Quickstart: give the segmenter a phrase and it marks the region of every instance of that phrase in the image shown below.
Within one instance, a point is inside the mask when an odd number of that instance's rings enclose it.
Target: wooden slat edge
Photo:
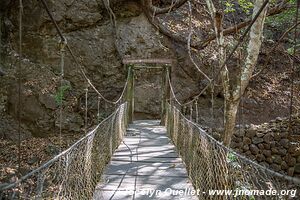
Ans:
[[[123,59],[123,64],[171,64],[175,61],[172,59]]]

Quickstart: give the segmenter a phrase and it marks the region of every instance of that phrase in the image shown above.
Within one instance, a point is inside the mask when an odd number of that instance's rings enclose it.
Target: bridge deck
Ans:
[[[129,200],[133,199],[137,200],[158,199],[170,200],[185,199],[197,200],[197,197],[192,195],[193,187],[188,178],[186,169],[169,138],[167,137],[165,127],[159,125],[159,121],[144,120],[140,121],[136,121],[129,126],[124,141],[115,152],[110,163],[107,168],[103,176],[103,182],[97,185],[94,195],[94,199],[115,200]]]

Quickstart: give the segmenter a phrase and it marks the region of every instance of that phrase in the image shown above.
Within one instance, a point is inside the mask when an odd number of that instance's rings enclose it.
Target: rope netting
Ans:
[[[109,116],[100,123],[90,132],[66,150],[62,152],[46,163],[13,183],[0,188],[0,199],[70,199],[74,200],[79,199],[92,199],[95,187],[100,180],[104,168],[109,161],[112,153],[117,147],[121,141],[126,131],[127,123],[126,115],[127,109],[127,103],[123,103]]]
[[[168,104],[167,116],[166,120],[168,133],[173,142],[176,146],[179,153],[186,165],[189,176],[192,181],[195,188],[200,190],[199,199],[283,199],[289,199],[297,189],[300,191],[300,180],[295,177],[291,177],[280,174],[262,166],[240,155],[223,145],[205,132],[195,123],[186,118],[175,106]],[[254,195],[262,191],[273,190],[278,192],[289,189],[293,191],[288,195],[278,193],[273,196],[263,195],[258,197]],[[240,191],[239,195],[235,198],[233,196],[219,195],[209,195],[209,190],[224,190],[233,191],[232,195]],[[294,194],[298,196],[299,194]]]

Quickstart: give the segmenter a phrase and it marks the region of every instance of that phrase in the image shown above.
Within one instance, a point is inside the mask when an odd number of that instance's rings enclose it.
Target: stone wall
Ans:
[[[299,138],[300,134],[300,116],[296,117],[293,117],[292,124],[291,134],[289,134],[289,119],[277,118],[267,123],[260,125],[253,125],[247,126],[242,130],[237,130],[235,134],[232,139],[231,147],[235,149],[237,152],[241,153],[247,157],[258,162],[260,164],[272,169],[277,172],[286,173],[291,176],[296,175],[300,175],[300,142]]]

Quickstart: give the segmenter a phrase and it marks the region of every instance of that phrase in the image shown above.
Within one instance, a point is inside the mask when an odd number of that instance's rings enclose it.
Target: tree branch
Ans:
[[[257,76],[262,73],[262,71],[266,69],[269,63],[271,57],[271,53],[278,47],[280,43],[286,35],[290,32],[296,27],[300,24],[300,22],[297,23],[293,25],[284,32],[279,39],[271,49],[268,53],[267,56],[267,57],[262,68],[261,67],[260,71],[253,75],[252,76],[251,78],[253,78]]]
[[[179,35],[176,35],[171,31],[159,22],[159,21],[155,16],[156,13],[157,15],[157,11],[151,15],[151,10],[147,4],[144,4],[144,12],[150,23],[155,27],[164,35],[181,44],[185,45],[187,40]],[[223,31],[224,36],[237,33],[238,32],[242,29],[249,25],[251,23],[251,19],[250,19],[246,21],[225,29]],[[211,42],[216,39],[216,37],[215,33],[207,37],[207,38],[200,42],[195,43],[191,42],[191,48],[193,48],[199,50],[203,49]],[[282,5],[284,6],[278,6],[268,10],[267,15],[268,16],[272,16],[280,13],[288,9],[289,8],[287,4]],[[152,2],[152,0],[144,0],[146,1],[145,3],[149,2],[150,1]]]
[[[250,19],[246,21],[225,29],[223,32],[224,36],[227,35],[234,34],[238,32],[243,28],[244,28],[251,23],[251,19]],[[268,10],[267,14],[267,18],[269,16],[272,16],[280,13],[284,11],[289,8],[286,6],[282,6],[284,7],[276,7]],[[206,45],[215,39],[216,39],[216,34],[209,36],[206,40],[202,42],[201,46],[208,46]]]
[[[176,0],[174,4],[173,3],[169,6],[164,8],[160,8],[155,6],[152,4],[152,0],[144,0],[146,1],[145,4],[148,8],[150,12],[150,13],[155,15],[167,13],[171,11],[175,10],[183,5],[187,0]]]
[[[168,37],[172,39],[177,42],[185,45],[186,44],[186,40],[180,36],[179,35],[175,35],[172,31],[168,30],[166,27],[161,24],[157,18],[151,16],[149,10],[145,9],[144,12],[148,20],[153,26],[159,30],[159,32]],[[191,45],[191,47],[195,48],[195,45]]]
[[[188,2],[189,6],[189,29],[190,33],[189,33],[187,42],[188,54],[190,59],[192,63],[201,74],[210,82],[211,82],[211,80],[200,68],[196,63],[193,58],[191,52],[190,43],[191,45],[191,38],[193,34],[193,30],[194,31],[192,27],[192,10],[190,1]]]

